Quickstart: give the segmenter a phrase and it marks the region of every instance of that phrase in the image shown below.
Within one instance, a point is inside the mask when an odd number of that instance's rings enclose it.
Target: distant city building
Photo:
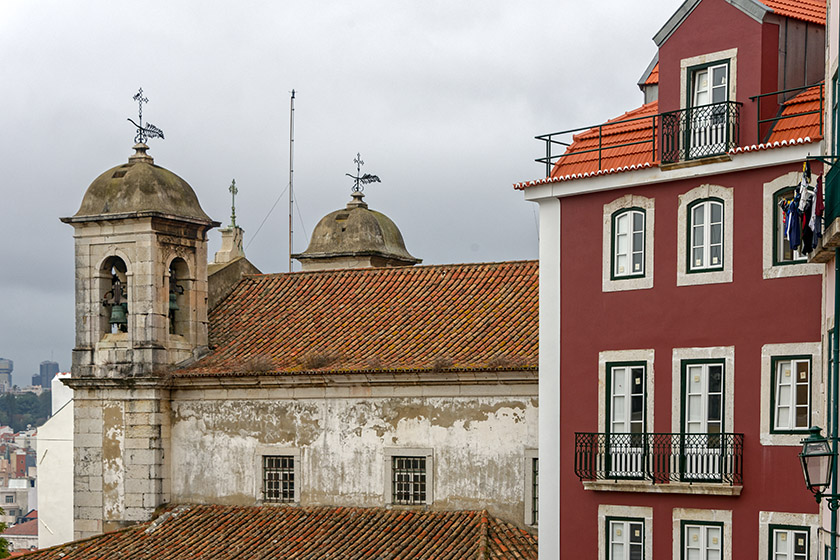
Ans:
[[[5,358],[0,358],[0,392],[7,392],[12,385],[11,380],[11,376],[13,369],[13,361]]]
[[[40,365],[39,373],[32,376],[32,386],[48,387],[55,374],[59,372],[59,366],[57,362],[51,361],[43,361]]]

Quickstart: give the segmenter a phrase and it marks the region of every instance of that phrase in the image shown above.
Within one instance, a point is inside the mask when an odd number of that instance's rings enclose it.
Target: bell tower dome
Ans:
[[[66,383],[74,389],[74,538],[83,538],[149,519],[157,507],[169,501],[169,389],[167,373],[174,365],[201,354],[207,346],[207,231],[220,224],[205,215],[191,186],[179,176],[155,164],[145,143],[138,141],[128,162],[105,171],[89,185],[77,214],[60,219],[74,228],[75,250],[76,335],[71,377]]]

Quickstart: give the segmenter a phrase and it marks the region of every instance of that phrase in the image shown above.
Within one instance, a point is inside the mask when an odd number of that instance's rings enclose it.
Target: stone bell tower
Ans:
[[[149,518],[156,507],[169,501],[169,407],[168,372],[174,365],[201,354],[207,347],[207,230],[219,225],[204,213],[192,188],[183,179],[156,164],[141,141],[127,162],[102,173],[87,189],[78,213],[61,220],[73,226],[75,241],[76,336],[70,385],[75,391],[74,463],[75,467],[75,538],[83,538]]]

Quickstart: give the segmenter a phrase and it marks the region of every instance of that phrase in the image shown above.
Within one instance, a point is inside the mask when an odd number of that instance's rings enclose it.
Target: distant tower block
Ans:
[[[5,358],[0,358],[0,391],[6,392],[12,387],[11,375],[13,371],[13,361]]]

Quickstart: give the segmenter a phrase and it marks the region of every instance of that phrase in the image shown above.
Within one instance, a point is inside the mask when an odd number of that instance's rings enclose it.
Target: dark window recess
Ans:
[[[426,457],[393,457],[392,474],[393,491],[392,495],[394,504],[410,505],[415,504],[424,504],[426,500]]]
[[[294,502],[295,496],[294,456],[263,456],[263,489],[265,502],[280,503],[287,503]]]

